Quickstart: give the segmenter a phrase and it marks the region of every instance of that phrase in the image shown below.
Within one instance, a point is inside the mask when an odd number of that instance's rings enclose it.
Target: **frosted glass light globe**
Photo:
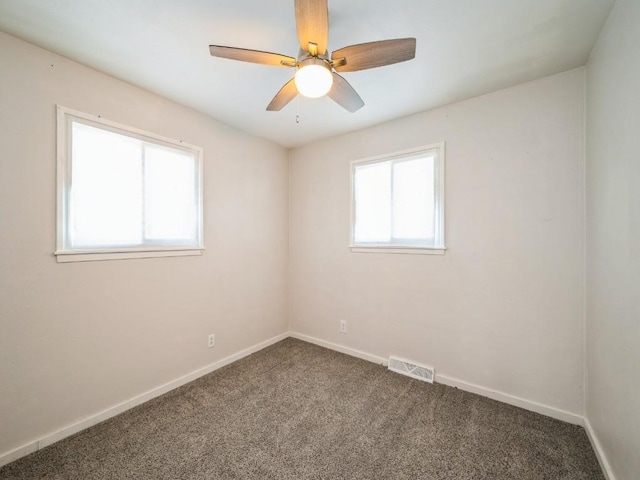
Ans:
[[[333,82],[333,76],[329,66],[322,60],[314,57],[301,62],[301,66],[296,73],[294,81],[297,89],[300,94],[309,98],[318,98],[327,94],[331,89]]]

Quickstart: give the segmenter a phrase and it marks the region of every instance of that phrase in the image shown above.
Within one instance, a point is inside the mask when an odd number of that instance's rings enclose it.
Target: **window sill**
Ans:
[[[204,253],[204,248],[193,248],[191,249],[159,250],[131,251],[80,251],[72,252],[56,251],[54,254],[58,263],[80,262],[93,261],[118,260],[142,258],[154,258],[184,256],[198,256]]]
[[[350,249],[352,253],[376,253],[399,254],[410,254],[433,255],[444,255],[446,251],[446,247],[433,248],[417,247],[386,246],[365,246],[351,245]]]

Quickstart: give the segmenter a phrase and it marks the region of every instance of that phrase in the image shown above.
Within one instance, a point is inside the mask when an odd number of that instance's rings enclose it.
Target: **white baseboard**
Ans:
[[[179,387],[216,370],[289,337],[289,333],[284,333],[243,350],[167,383],[93,415],[89,417],[7,452],[0,454],[0,467],[43,448],[103,421]]]
[[[585,416],[584,422],[584,426],[591,444],[596,454],[597,458],[606,480],[616,480],[614,475],[610,464],[607,459],[603,449],[595,433],[589,420]]]
[[[37,451],[38,449],[38,441],[34,441],[4,453],[0,455],[0,467],[12,462],[20,458],[28,455]]]
[[[389,360],[387,359],[354,349],[330,342],[296,332],[290,331],[288,336],[332,350],[365,360],[378,364],[387,365]]]
[[[570,423],[582,426],[584,425],[584,420],[582,416],[505,393],[493,390],[489,388],[473,384],[444,375],[438,374],[436,369],[435,382],[454,387],[528,410],[538,413]],[[296,332],[290,332],[290,336],[311,343],[352,356],[373,362],[379,364],[387,365],[388,359],[357,350]]]
[[[436,371],[435,382],[458,388],[465,391],[476,394],[511,405],[518,407],[572,424],[584,426],[584,418],[580,415],[519,397],[485,387],[477,385],[444,375],[440,375]]]

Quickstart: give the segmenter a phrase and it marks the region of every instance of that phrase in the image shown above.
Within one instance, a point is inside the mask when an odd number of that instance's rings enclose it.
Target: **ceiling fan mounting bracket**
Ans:
[[[348,63],[347,62],[346,58],[342,57],[343,58],[332,59],[332,62],[331,60],[330,65],[334,68],[340,67],[345,65]]]

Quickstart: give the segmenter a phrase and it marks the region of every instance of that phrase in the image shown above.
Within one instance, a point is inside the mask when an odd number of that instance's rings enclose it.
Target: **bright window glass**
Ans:
[[[444,249],[444,145],[438,145],[420,150],[379,159],[354,162],[352,170],[353,182],[353,205],[352,246],[373,247],[386,247]]]
[[[370,243],[383,242],[390,242],[392,235],[392,212],[391,197],[392,193],[391,174],[391,162],[382,162],[357,167],[355,177],[356,219],[355,238],[356,242],[366,242]]]

